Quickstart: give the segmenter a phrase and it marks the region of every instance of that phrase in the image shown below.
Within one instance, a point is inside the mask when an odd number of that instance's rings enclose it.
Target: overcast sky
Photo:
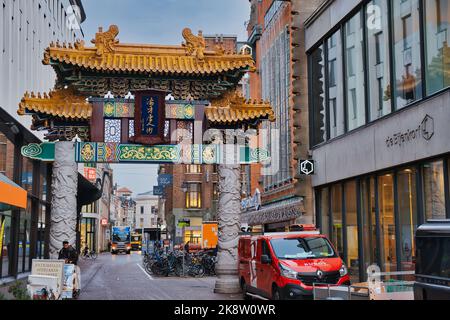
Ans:
[[[201,29],[205,35],[217,34],[236,35],[239,41],[243,41],[247,39],[244,23],[249,19],[250,13],[249,0],[82,0],[85,9],[87,18],[82,26],[87,42],[94,38],[99,26],[102,26],[105,30],[112,24],[118,25],[120,32],[118,38],[124,43],[176,44],[180,44],[183,40],[181,33],[183,28],[188,27],[192,29],[195,34]],[[113,165],[115,182],[132,190],[135,197],[138,193],[142,193],[152,190],[153,186],[157,184],[157,165],[144,165],[122,164],[124,165]]]

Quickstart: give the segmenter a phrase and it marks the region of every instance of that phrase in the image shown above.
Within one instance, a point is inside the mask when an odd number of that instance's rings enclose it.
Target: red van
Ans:
[[[329,240],[312,226],[301,226],[304,231],[280,233],[267,233],[260,235],[241,236],[239,243],[239,274],[241,286],[246,299],[256,296],[275,300],[313,298],[313,283],[324,284],[350,285],[350,280],[346,266]]]

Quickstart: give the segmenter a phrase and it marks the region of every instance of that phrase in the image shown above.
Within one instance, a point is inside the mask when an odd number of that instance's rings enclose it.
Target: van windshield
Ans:
[[[275,239],[271,240],[271,244],[276,256],[280,259],[291,260],[295,260],[319,258],[329,258],[336,257],[335,252],[326,238],[318,237],[310,237],[306,238],[299,238],[279,239]]]

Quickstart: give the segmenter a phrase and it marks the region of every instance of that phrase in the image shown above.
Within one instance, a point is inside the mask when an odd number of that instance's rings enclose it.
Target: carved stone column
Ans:
[[[62,241],[68,241],[74,248],[76,244],[77,210],[77,190],[78,174],[77,165],[75,161],[75,144],[72,142],[64,142],[55,143],[55,161],[53,165],[52,184],[51,193],[52,191],[51,210],[50,239],[50,259],[58,259],[58,252],[62,247]]]
[[[214,292],[228,294],[238,293],[241,292],[238,274],[238,246],[240,227],[241,201],[240,190],[241,192],[241,185],[240,164],[223,164],[218,167],[219,181],[219,199],[217,216],[218,218],[218,261],[216,267],[217,280],[216,281]]]

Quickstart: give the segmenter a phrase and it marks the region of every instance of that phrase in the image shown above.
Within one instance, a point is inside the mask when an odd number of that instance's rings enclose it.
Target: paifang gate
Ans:
[[[258,144],[250,144],[249,130],[257,131],[262,121],[275,121],[275,114],[268,102],[244,99],[238,88],[239,82],[245,73],[255,71],[251,52],[227,52],[220,45],[209,49],[201,32],[195,35],[187,28],[182,31],[183,43],[177,46],[120,43],[118,39],[119,28],[113,25],[105,32],[101,27],[92,42],[93,46],[87,46],[81,40],[68,44],[53,43],[45,50],[43,63],[54,68],[57,78],[54,90],[49,93],[25,93],[17,113],[32,116],[32,130],[46,130],[46,143],[24,146],[21,153],[29,158],[53,162],[52,195],[52,211],[50,233],[50,253],[55,256],[61,242],[66,238],[75,243],[76,221],[77,162],[136,163],[168,163],[219,164],[219,203],[218,208],[219,240],[216,293],[239,293],[237,248],[241,214],[240,173],[242,164],[270,161],[270,154]]]

